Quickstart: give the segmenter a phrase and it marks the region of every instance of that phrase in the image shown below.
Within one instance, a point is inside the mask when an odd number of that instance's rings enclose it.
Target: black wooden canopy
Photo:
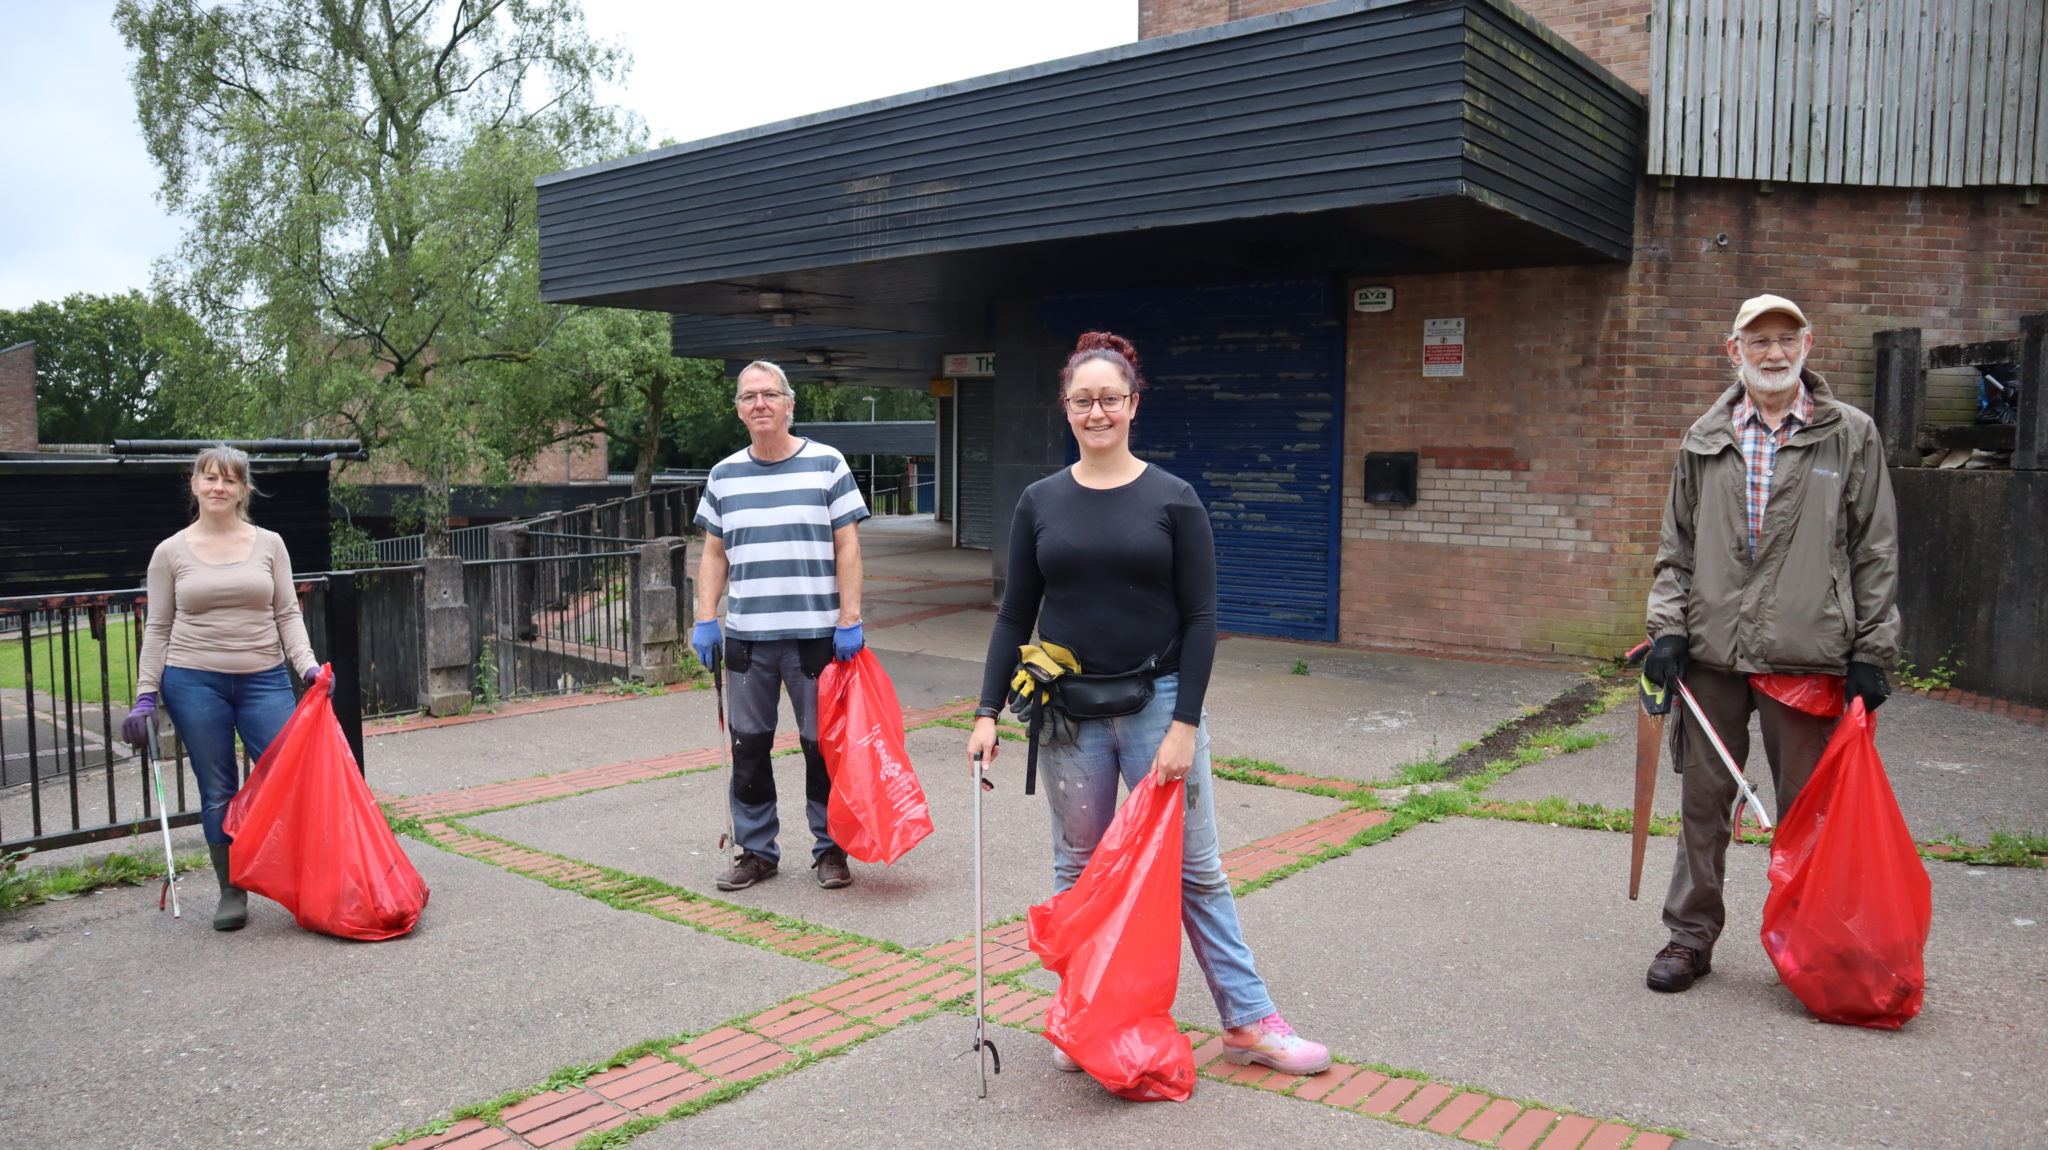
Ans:
[[[939,339],[960,340],[986,328],[991,300],[1049,292],[1323,272],[1370,276],[1628,260],[1645,112],[1641,96],[1505,0],[1343,0],[1141,42],[690,143],[545,177],[539,181],[542,298],[671,311],[677,353],[775,359],[818,375],[927,377]]]

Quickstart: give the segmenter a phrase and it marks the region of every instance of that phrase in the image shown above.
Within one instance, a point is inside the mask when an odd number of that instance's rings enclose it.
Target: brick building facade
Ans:
[[[1340,640],[1364,645],[1604,656],[1636,642],[1673,452],[1683,430],[1732,379],[1720,346],[1737,301],[1766,290],[1799,300],[1816,324],[1812,364],[1849,403],[1871,408],[1874,332],[1916,326],[1928,345],[2014,338],[2022,315],[2048,309],[2048,208],[2026,204],[2020,188],[1885,188],[1678,178],[1668,188],[1646,175],[1638,186],[1633,260],[1626,264],[1354,279],[1395,288],[1394,312],[1349,315]],[[1527,0],[1521,7],[1634,88],[1649,87],[1648,1]],[[1141,38],[1304,6],[1284,0],[1141,0]],[[1361,494],[1363,454],[1377,450],[1420,450],[1419,500],[1412,508],[1365,503]],[[1464,317],[1467,343],[1463,378],[1423,378],[1420,365],[1424,317]]]
[[[39,438],[37,422],[38,414],[35,389],[35,343],[24,342],[0,350],[0,451],[33,451],[37,449]]]
[[[1658,525],[1678,437],[1732,379],[1722,344],[1738,301],[1767,290],[1800,300],[1816,323],[1813,364],[1848,402],[1874,408],[1875,332],[1914,327],[1929,346],[2016,338],[2022,317],[2048,310],[2047,113],[1995,78],[2023,73],[2048,24],[2014,6],[1964,28],[1909,0],[1723,7],[1618,0],[1141,0],[1138,42],[557,174],[540,181],[543,298],[667,311],[677,353],[807,363],[863,386],[921,386],[950,362],[981,364],[938,394],[942,491],[961,546],[989,548],[997,588],[1006,580],[1010,515],[1026,485],[1064,465],[1072,442],[1048,397],[1077,332],[1108,326],[1135,338],[1153,384],[1132,447],[1196,486],[1217,535],[1219,617],[1230,631],[1364,645],[1573,658],[1611,656],[1639,637]],[[1414,504],[1367,502],[1365,456],[1414,452],[1419,474]],[[1463,320],[1460,372],[1424,372],[1425,323]],[[1974,375],[1929,379],[1927,414],[1969,421]],[[1926,41],[1950,46],[1917,67],[1902,54]],[[1360,298],[1364,287],[1391,289],[1391,311]],[[1919,541],[1922,554],[1996,550]],[[1888,432],[1912,436],[1910,404]]]

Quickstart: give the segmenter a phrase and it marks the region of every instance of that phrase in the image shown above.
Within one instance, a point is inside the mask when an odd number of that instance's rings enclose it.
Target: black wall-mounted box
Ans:
[[[1366,455],[1364,469],[1364,498],[1367,503],[1401,505],[1406,506],[1416,504],[1419,454],[1415,452],[1371,452]]]

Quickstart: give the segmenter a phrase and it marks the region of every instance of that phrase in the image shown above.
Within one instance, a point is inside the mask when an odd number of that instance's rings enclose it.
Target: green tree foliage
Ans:
[[[537,357],[568,311],[539,303],[535,176],[631,149],[639,129],[596,101],[594,85],[623,75],[624,50],[587,37],[576,4],[535,0],[250,0],[204,7],[197,0],[119,0],[113,22],[136,57],[131,76],[146,143],[163,176],[161,198],[191,221],[165,276],[208,327],[235,346],[243,367],[200,399],[210,417],[247,435],[346,429],[420,477],[428,551],[445,554],[449,493],[457,477],[502,478],[559,434],[559,421],[534,410],[528,394],[546,368]]]
[[[677,358],[670,353],[669,319],[665,313],[593,307],[566,318],[541,354],[557,395],[531,388],[528,399],[540,413],[575,412],[564,428],[571,433],[602,432],[610,438],[615,458],[633,469],[635,493],[647,492],[655,469],[671,465],[662,450],[663,439],[673,440],[673,427],[695,428],[725,413],[744,443],[745,433],[730,416],[730,392],[720,360]]]
[[[35,341],[38,440],[47,444],[108,444],[118,438],[174,438],[182,429],[171,408],[176,396],[197,386],[226,366],[222,349],[208,339],[192,316],[169,300],[132,291],[115,297],[76,293],[58,303],[40,302],[19,311],[0,310],[0,347]]]

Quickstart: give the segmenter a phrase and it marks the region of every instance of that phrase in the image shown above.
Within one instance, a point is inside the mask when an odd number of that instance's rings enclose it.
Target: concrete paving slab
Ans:
[[[714,693],[709,688],[659,696],[623,698],[585,706],[499,717],[487,721],[367,736],[364,753],[369,783],[381,792],[405,795],[426,794],[722,745]]]
[[[2048,830],[2048,730],[1916,696],[1898,694],[1879,712],[1877,742],[1890,781],[1912,833],[1923,842],[1951,832],[1972,843],[1985,844],[1993,830]],[[1632,808],[1636,712],[1631,708],[1619,708],[1593,720],[1588,727],[1612,736],[1604,745],[1522,767],[1497,782],[1487,794],[1502,799],[1539,799],[1553,795],[1623,809]],[[1669,770],[1668,756],[1660,768],[1655,810],[1677,813],[1680,778]],[[1749,774],[1769,803],[1769,773],[1753,720]]]
[[[1898,1033],[1816,1024],[1777,979],[1756,935],[1767,884],[1763,850],[1737,846],[1730,857],[1730,924],[1709,976],[1685,995],[1658,995],[1642,985],[1648,962],[1664,938],[1655,890],[1634,904],[1626,900],[1627,835],[1453,818],[1291,877],[1241,904],[1246,929],[1308,992],[1289,1012],[1298,1028],[1346,1055],[1429,1072],[1439,1078],[1603,1115],[1683,1128],[1697,1139],[1730,1147],[2020,1146],[2048,1139],[2048,1074],[2035,1039],[2048,1024],[2048,912],[2048,872],[1933,864],[1935,919],[1929,947],[1926,1010]],[[1647,873],[1668,875],[1673,840],[1653,839]]]
[[[907,1147],[972,1147],[976,1150],[1046,1150],[1055,1146],[1105,1150],[1264,1145],[1275,1141],[1379,1150],[1445,1148],[1455,1140],[1367,1117],[1232,1084],[1201,1080],[1187,1103],[1130,1103],[1110,1095],[1085,1075],[1054,1070],[1045,1041],[997,1027],[993,1036],[1004,1057],[1002,1074],[991,1076],[988,1098],[979,1098],[973,1057],[954,1058],[971,1040],[971,1022],[946,1013],[878,1037],[795,1075],[769,1082],[740,1098],[658,1129],[634,1141],[635,1150],[754,1145],[829,1146],[846,1150],[900,1150]]]
[[[406,846],[434,893],[415,934],[377,945],[347,942],[301,931],[277,904],[257,898],[246,930],[224,935],[209,929],[212,895],[191,898],[182,921],[157,913],[155,889],[123,888],[9,915],[0,928],[0,1024],[10,1056],[0,1059],[0,1125],[8,1145],[44,1147],[356,1147],[516,1086],[536,1083],[562,1065],[591,1061],[642,1040],[696,1030],[841,978],[841,973],[607,906],[410,841]]]
[[[718,892],[714,879],[728,864],[715,845],[725,826],[726,772],[719,770],[612,789],[474,818],[468,825],[549,852],[656,878],[703,894],[919,949],[965,934],[972,929],[972,799],[962,731],[941,727],[911,732],[907,746],[932,810],[935,832],[892,866],[853,863],[854,885],[829,892],[818,887],[809,868],[811,839],[804,822],[801,760],[794,755],[776,759],[782,824],[780,875],[743,892]],[[991,922],[1018,914],[1050,894],[1049,818],[1043,797],[1021,794],[1022,747],[1008,745],[993,774],[999,788],[986,794],[984,810],[985,905]],[[1218,822],[1223,842],[1233,847],[1295,827],[1342,808],[1334,799],[1219,781]]]
[[[943,656],[968,661],[979,667],[984,660],[995,617],[994,606],[982,606],[904,622],[882,619],[866,628],[867,641],[881,651],[911,652]],[[921,611],[905,613],[914,617]]]
[[[1392,779],[1402,763],[1452,756],[1461,745],[1520,715],[1525,707],[1540,706],[1580,681],[1579,672],[1353,650],[1234,636],[1221,644],[1207,700],[1211,735],[1217,756],[1255,758],[1307,773],[1365,781]],[[1306,676],[1290,673],[1297,659],[1308,665]]]
[[[970,661],[939,655],[898,651],[876,645],[875,653],[894,685],[900,704],[908,711],[962,700],[973,701],[979,693],[982,664],[979,659]]]

